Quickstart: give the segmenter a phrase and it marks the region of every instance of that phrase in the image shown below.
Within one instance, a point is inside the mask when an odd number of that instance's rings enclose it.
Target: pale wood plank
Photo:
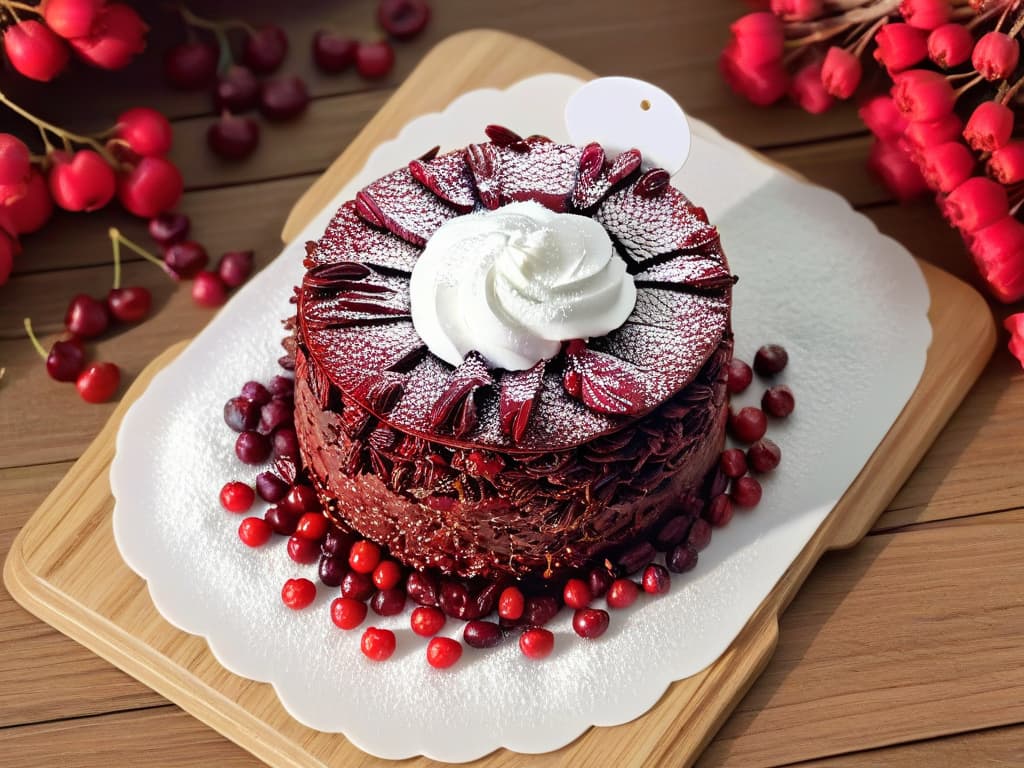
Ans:
[[[861,752],[802,763],[793,768],[876,768],[881,765],[890,768],[965,768],[1010,768],[1024,764],[1024,726],[1012,726],[963,734],[876,750]]]

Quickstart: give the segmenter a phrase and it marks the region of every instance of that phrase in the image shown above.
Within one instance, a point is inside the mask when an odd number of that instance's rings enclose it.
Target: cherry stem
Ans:
[[[107,231],[112,243],[114,255],[115,265],[115,288],[119,287],[120,277],[120,246],[122,245],[148,261],[160,267],[163,272],[167,274],[164,262],[152,254],[144,248],[123,235],[117,227],[112,227]],[[168,278],[173,280],[172,276],[168,274]]]
[[[185,6],[180,3],[178,10],[183,19],[188,25],[208,30],[215,33],[222,35],[226,30],[234,28],[241,29],[251,34],[255,34],[255,29],[247,22],[243,20],[231,18],[218,21],[208,19],[198,16]]]
[[[875,4],[868,6],[859,5],[840,15],[831,17],[818,21],[787,24],[787,29],[806,36],[786,41],[786,46],[803,45],[829,39],[847,30],[853,25],[867,21],[872,22],[880,18],[884,18],[897,11],[902,0],[881,0]]]
[[[1006,105],[1010,99],[1014,98],[1024,85],[1024,77],[1022,77],[1006,90],[1006,92],[997,97],[1001,104]]]
[[[113,284],[112,287],[115,291],[120,288],[121,280],[121,262],[120,249],[121,241],[119,236],[119,232],[116,228],[112,228],[109,232],[112,247],[114,266]]]
[[[859,41],[852,52],[854,56],[860,57],[879,29],[885,25],[888,21],[888,17],[882,17],[867,29]]]
[[[4,93],[0,90],[0,102],[6,105],[13,111],[35,125],[41,130],[46,130],[63,140],[66,150],[71,151],[71,142],[87,145],[99,153],[107,163],[116,169],[120,166],[116,160],[103,145],[91,137],[78,134],[62,129],[34,115],[14,102]]]
[[[979,74],[969,82],[962,86],[954,92],[955,98],[956,100],[967,91],[980,82],[984,81],[984,77]]]
[[[30,341],[40,356],[45,360],[47,357],[47,353],[35,334],[32,327],[31,319],[26,316],[23,321],[26,332]]]

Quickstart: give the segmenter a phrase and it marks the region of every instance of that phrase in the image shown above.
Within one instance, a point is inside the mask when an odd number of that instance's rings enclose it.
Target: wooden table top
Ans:
[[[867,538],[853,550],[826,555],[783,618],[779,646],[772,661],[705,753],[700,766],[1024,766],[1024,472],[1024,374],[1001,345],[986,372]],[[98,129],[124,106],[156,105],[175,118],[175,159],[183,169],[188,186],[181,207],[212,254],[251,246],[263,265],[280,251],[280,226],[295,199],[342,149],[430,45],[460,29],[489,26],[529,37],[601,74],[627,74],[656,82],[677,97],[688,111],[840,194],[911,251],[972,282],[978,282],[962,245],[930,203],[898,206],[863,170],[869,139],[849,105],[816,118],[786,106],[764,111],[742,104],[720,84],[715,63],[731,19],[745,11],[742,3],[684,0],[592,0],[558,3],[436,0],[434,20],[423,38],[400,48],[396,72],[386,83],[364,84],[353,73],[331,78],[315,74],[307,53],[312,30],[325,25],[368,36],[375,3],[370,0],[320,1],[290,5],[286,25],[294,48],[285,68],[306,76],[316,98],[300,123],[264,128],[262,145],[254,159],[229,166],[208,155],[203,136],[210,117],[207,97],[153,88],[161,50],[179,33],[170,23],[156,27],[145,59],[127,72],[110,75],[78,72],[46,87],[29,86],[5,73],[2,87],[30,107],[81,130]],[[257,760],[126,675],[28,614],[0,589],[0,766],[256,766]],[[15,534],[105,422],[113,407],[81,404],[73,388],[49,381],[20,327],[25,315],[50,339],[59,331],[67,299],[76,291],[104,294],[111,278],[106,230],[111,224],[144,239],[144,226],[113,209],[92,215],[59,215],[42,233],[26,238],[14,277],[0,289],[0,365],[8,369],[0,388],[0,553],[4,557]],[[211,316],[150,266],[130,259],[124,279],[153,289],[158,309],[149,321],[98,342],[96,357],[116,361],[129,379],[166,346],[195,334]],[[275,17],[276,2],[206,2],[210,15],[244,12],[253,21]],[[0,114],[0,131],[15,124]]]

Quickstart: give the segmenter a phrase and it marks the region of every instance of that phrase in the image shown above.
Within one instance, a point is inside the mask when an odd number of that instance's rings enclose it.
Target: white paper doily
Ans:
[[[389,663],[373,664],[358,652],[360,631],[340,632],[329,620],[329,604],[338,591],[321,586],[315,604],[299,613],[282,606],[279,594],[285,580],[302,574],[316,581],[316,566],[297,566],[286,556],[283,536],[260,550],[248,550],[235,535],[240,517],[220,510],[217,494],[226,479],[252,479],[256,472],[233,458],[234,435],[221,420],[222,405],[248,379],[268,380],[274,374],[290,292],[302,276],[303,243],[320,235],[335,208],[364,184],[438,144],[445,150],[483,139],[483,127],[491,122],[564,141],[563,106],[580,81],[560,74],[525,79],[506,91],[480,90],[463,95],[442,112],[419,117],[372,154],[362,172],[270,265],[247,284],[178,358],[157,376],[123,421],[111,474],[115,539],[127,563],[146,580],[158,611],[180,629],[205,637],[220,663],[238,675],[272,684],[288,712],[311,728],[344,733],[358,748],[393,760],[418,755],[451,762],[473,760],[499,747],[538,753],[565,746],[591,725],[615,725],[636,718],[654,705],[671,682],[698,673],[725,650],[859,472],[911,395],[922,373],[931,335],[927,286],[911,255],[829,191],[795,181],[694,120],[691,156],[675,183],[707,211],[719,228],[733,271],[741,277],[735,291],[736,354],[749,361],[762,342],[785,344],[792,360],[783,377],[796,391],[797,410],[783,425],[772,424],[770,434],[783,448],[782,466],[764,481],[764,499],[753,513],[738,512],[730,526],[716,532],[694,571],[674,578],[670,593],[614,614],[610,630],[599,641],[585,642],[573,635],[567,610],[553,624],[557,649],[546,662],[522,658],[514,638],[488,651],[466,650],[458,666],[436,671],[425,662],[425,643],[408,629],[408,614],[366,622],[395,629],[399,648]],[[755,383],[737,404],[755,404],[763,388]],[[459,637],[463,622],[449,621],[442,634]]]

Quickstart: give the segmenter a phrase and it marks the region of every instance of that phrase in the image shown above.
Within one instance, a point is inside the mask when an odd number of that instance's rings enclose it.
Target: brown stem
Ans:
[[[875,22],[863,35],[852,52],[855,56],[860,57],[863,53],[867,46],[874,37],[878,30],[888,22],[888,17],[882,17]]]
[[[898,10],[901,0],[881,0],[877,2],[866,6],[861,3],[842,14],[811,22],[787,23],[786,31],[805,36],[792,41],[800,44],[811,43],[830,38],[838,34],[837,29],[841,31],[849,29],[851,26],[865,22],[871,22],[894,13]]]
[[[62,139],[66,149],[71,150],[71,142],[89,146],[98,152],[106,162],[116,169],[120,165],[104,146],[93,138],[65,130],[44,120],[29,112],[14,102],[0,90],[0,102],[6,105],[13,111],[39,128],[45,130]]]
[[[979,83],[984,81],[984,77],[979,74],[979,75],[963,86],[954,92],[955,96],[957,99],[964,93],[975,85]]]

